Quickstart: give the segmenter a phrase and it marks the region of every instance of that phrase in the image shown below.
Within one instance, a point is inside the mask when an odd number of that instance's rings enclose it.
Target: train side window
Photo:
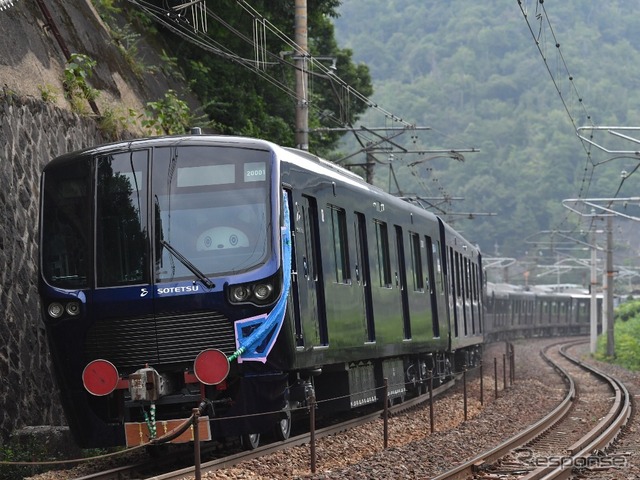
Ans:
[[[313,253],[313,242],[309,237],[310,233],[303,236],[304,240],[303,267],[303,274],[305,278],[315,280],[315,265],[309,261],[315,259],[315,255]],[[304,203],[300,208],[299,212],[301,223],[303,226],[303,231],[308,230],[310,221],[309,221],[307,209]]]
[[[455,273],[457,293],[458,298],[462,299],[463,294],[462,287],[462,268],[460,260],[460,256],[458,252],[455,252]]]
[[[479,301],[478,300],[478,282],[477,275],[476,264],[470,262],[471,274],[471,288],[472,300],[475,302]]]
[[[441,250],[440,246],[440,242],[438,239],[432,246],[433,259],[435,267],[435,274],[438,280],[438,288],[442,296],[445,292],[444,285],[443,268],[442,268],[440,252]],[[431,244],[431,240],[430,237],[427,237],[428,243]]]
[[[411,254],[413,270],[414,291],[423,292],[425,283],[424,282],[422,258],[421,252],[420,237],[417,233],[409,232],[411,249]]]
[[[464,288],[465,292],[466,304],[469,309],[469,319],[471,323],[471,333],[474,334],[476,333],[474,313],[472,307],[472,282],[470,262],[468,258],[463,257],[464,267]]]
[[[337,283],[350,284],[351,282],[348,241],[346,217],[345,210],[332,205],[327,205],[330,212],[330,225],[332,233],[332,238],[333,242],[332,249],[335,273],[335,279]]]
[[[374,220],[376,234],[376,238],[380,286],[387,288],[391,288],[392,286],[391,271],[389,245],[388,232],[387,224],[378,220]]]
[[[470,281],[471,279],[470,271],[470,267],[468,258],[463,257],[464,273],[464,282],[463,286],[464,290],[465,298],[469,301],[471,297]]]

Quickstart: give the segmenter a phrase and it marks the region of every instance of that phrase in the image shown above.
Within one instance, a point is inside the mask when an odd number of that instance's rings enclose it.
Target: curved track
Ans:
[[[583,341],[562,345],[551,345],[542,352],[543,357],[567,380],[567,392],[564,399],[551,413],[516,436],[435,478],[435,480],[504,478],[515,479],[565,479],[570,477],[573,466],[581,466],[597,461],[596,453],[601,451],[612,442],[625,424],[631,413],[631,398],[625,386],[616,379],[582,363],[565,351]],[[588,395],[612,398],[604,412],[598,412],[587,398]],[[568,432],[575,433],[572,437]]]

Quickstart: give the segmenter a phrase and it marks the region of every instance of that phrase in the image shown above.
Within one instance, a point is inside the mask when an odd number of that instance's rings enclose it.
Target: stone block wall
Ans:
[[[65,421],[52,372],[43,322],[40,315],[37,285],[39,180],[42,167],[56,156],[82,148],[106,142],[93,119],[77,115],[36,99],[0,93],[0,445],[7,441],[12,432],[27,425],[64,425]]]

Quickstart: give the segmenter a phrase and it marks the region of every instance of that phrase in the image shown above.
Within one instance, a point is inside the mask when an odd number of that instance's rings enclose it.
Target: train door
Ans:
[[[479,307],[479,281],[476,268],[477,264],[471,259],[468,260],[469,278],[469,293],[470,309],[472,321],[472,333],[476,335],[482,332],[481,321],[481,317]]]
[[[409,308],[411,313],[412,329],[413,338],[421,340],[427,340],[432,338],[432,322],[433,322],[430,279],[429,269],[425,267],[425,260],[429,257],[426,253],[426,246],[424,241],[418,233],[409,232],[408,237],[411,256],[407,264],[409,270],[407,273],[407,284],[406,288],[409,301]]]
[[[96,288],[93,301],[95,312],[87,312],[94,318],[109,321],[99,322],[89,335],[88,344],[100,350],[101,335],[120,335],[122,330],[115,319],[133,318],[153,330],[153,317],[152,286],[150,282],[149,268],[148,169],[148,152],[144,150],[110,155],[98,159],[96,177],[96,219],[95,242]],[[156,357],[151,357],[146,362],[158,361]]]
[[[425,236],[427,256],[428,276],[427,288],[430,296],[432,311],[432,326],[434,338],[440,338],[440,312],[444,313],[442,318],[446,318],[446,308],[442,300],[445,294],[445,290],[443,280],[443,273],[440,259],[439,242],[434,244],[430,236]]]
[[[366,227],[366,220],[365,215],[359,212],[355,212],[355,230],[356,234],[355,238],[356,256],[355,273],[357,285],[363,289],[362,295],[363,303],[365,336],[366,342],[376,342],[373,304],[371,287],[369,257]]]
[[[466,272],[464,258],[461,254],[455,251],[456,265],[456,271],[458,291],[457,293],[458,305],[463,326],[463,336],[469,336],[466,295]]]
[[[297,274],[297,289],[300,318],[296,327],[304,337],[304,347],[328,345],[328,335],[324,305],[324,294],[318,244],[318,212],[315,198],[303,195],[295,205],[295,219],[296,249],[295,267]]]
[[[466,333],[469,334],[475,334],[475,321],[473,313],[471,293],[471,275],[470,262],[468,258],[461,255],[461,262],[463,266],[463,273],[464,277],[463,284],[463,299],[465,315]]]
[[[463,274],[460,262],[460,257],[459,253],[454,251],[453,247],[450,247],[451,272],[452,288],[452,297],[454,316],[456,327],[456,336],[467,336],[467,330],[466,318],[465,314],[463,291]]]
[[[376,341],[384,343],[389,343],[401,340],[405,335],[398,327],[402,324],[398,320],[402,313],[401,307],[393,276],[389,235],[387,223],[377,219],[373,219],[373,228],[369,234],[371,249],[370,254],[371,280],[376,284],[372,286],[372,303],[375,314],[376,332]]]
[[[404,339],[411,339],[411,325],[409,309],[409,303],[407,289],[406,261],[405,257],[403,231],[401,227],[395,224],[397,263],[397,270],[395,273],[395,285],[398,290],[401,300],[403,325]]]
[[[478,267],[480,260],[479,256],[477,262],[472,262],[473,282],[474,304],[475,314],[477,321],[477,328],[480,335],[484,330],[483,320],[484,322],[483,313],[483,299],[482,278],[480,270]]]
[[[351,215],[347,220],[347,211],[340,206],[328,202],[325,209],[321,211],[321,222],[323,222],[321,234],[325,255],[323,259],[324,287],[325,297],[331,300],[326,304],[326,311],[327,321],[333,341],[341,346],[357,346],[362,344],[364,332],[362,320],[366,315],[365,311],[366,305],[363,299],[363,290],[357,287],[358,281],[354,282],[357,273],[359,277],[359,265],[354,241],[357,237]]]
[[[453,327],[453,334],[456,338],[460,336],[459,325],[459,314],[457,306],[456,293],[456,277],[454,255],[453,248],[449,247],[448,250],[448,257],[446,254],[447,264],[446,272],[448,276],[448,286],[449,290],[448,294],[449,300],[449,310]]]

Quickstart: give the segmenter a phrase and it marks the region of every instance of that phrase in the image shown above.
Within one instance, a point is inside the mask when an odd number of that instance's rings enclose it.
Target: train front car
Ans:
[[[138,445],[175,427],[197,407],[209,418],[230,417],[247,413],[278,411],[286,405],[287,378],[280,363],[289,361],[287,351],[277,343],[288,273],[283,274],[284,233],[279,168],[269,144],[256,140],[191,136],[143,140],[109,145],[62,156],[47,164],[42,175],[40,289],[43,314],[67,419],[80,447]],[[214,436],[242,435],[263,430],[280,422],[274,415],[252,420],[249,426],[238,420],[211,422]],[[242,355],[257,361],[235,361]]]

